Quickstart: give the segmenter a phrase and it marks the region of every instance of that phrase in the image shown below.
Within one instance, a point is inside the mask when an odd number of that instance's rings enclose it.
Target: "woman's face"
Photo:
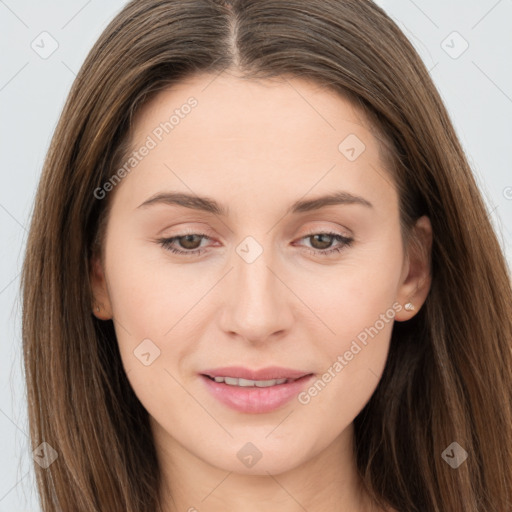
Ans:
[[[297,79],[254,82],[223,74],[197,76],[160,93],[135,119],[131,159],[115,179],[94,193],[98,197],[114,193],[104,246],[104,268],[97,264],[92,279],[96,299],[103,305],[100,318],[113,318],[123,364],[134,392],[149,413],[156,441],[165,451],[180,450],[222,470],[260,474],[285,472],[314,457],[348,433],[353,421],[375,391],[385,365],[394,320],[407,320],[415,314],[402,307],[411,299],[418,310],[428,291],[422,267],[403,253],[396,189],[379,156],[378,142],[348,101],[312,83]],[[428,234],[428,219],[418,225]],[[214,377],[228,377],[227,382],[214,382]]]

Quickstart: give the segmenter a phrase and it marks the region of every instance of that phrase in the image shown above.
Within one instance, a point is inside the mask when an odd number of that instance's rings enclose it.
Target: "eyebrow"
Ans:
[[[137,208],[145,208],[152,205],[161,204],[174,205],[210,213],[221,216],[228,217],[229,209],[222,205],[212,198],[205,196],[200,196],[179,192],[160,192],[152,196],[138,206]],[[358,204],[366,207],[373,208],[372,203],[362,197],[350,193],[345,191],[337,191],[330,194],[307,200],[299,200],[295,202],[287,209],[286,214],[293,214],[306,212],[320,209],[327,206],[336,205],[347,205]]]

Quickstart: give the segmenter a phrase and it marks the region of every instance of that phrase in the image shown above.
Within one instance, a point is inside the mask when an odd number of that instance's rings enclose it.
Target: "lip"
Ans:
[[[257,370],[253,370],[239,366],[231,366],[205,370],[200,373],[211,377],[222,376],[222,377],[226,376],[251,380],[269,380],[286,378],[289,379],[297,379],[306,375],[311,374],[311,372],[297,370],[275,366],[268,367]]]
[[[311,380],[315,374],[306,372],[277,367],[264,368],[260,370],[251,370],[241,367],[227,367],[204,371],[200,374],[200,378],[214,398],[223,404],[239,412],[258,414],[271,412],[282,407],[296,397]],[[240,387],[214,381],[209,377],[226,376],[251,380],[270,380],[284,378],[296,380],[285,383],[267,387]]]

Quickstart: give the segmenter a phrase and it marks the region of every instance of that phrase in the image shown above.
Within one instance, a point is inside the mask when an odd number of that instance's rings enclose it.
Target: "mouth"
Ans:
[[[224,405],[239,412],[246,413],[267,413],[281,408],[287,404],[302,391],[307,384],[314,377],[313,373],[292,370],[273,367],[257,371],[231,367],[227,368],[208,371],[199,375],[211,395]]]
[[[215,382],[219,383],[223,383],[230,386],[245,387],[250,388],[252,387],[265,388],[297,381],[309,376],[313,374],[307,374],[301,377],[297,378],[287,378],[263,380],[256,380],[232,377],[224,376],[226,377],[220,376],[213,377],[206,374],[201,374],[205,377]]]

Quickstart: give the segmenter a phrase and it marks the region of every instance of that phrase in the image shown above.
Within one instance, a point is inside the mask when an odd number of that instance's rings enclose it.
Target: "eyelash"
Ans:
[[[338,253],[351,246],[353,242],[353,238],[346,237],[334,232],[323,231],[319,232],[311,232],[302,237],[301,240],[309,238],[316,235],[325,235],[333,237],[336,240],[344,244],[332,249],[326,249],[322,250],[318,249],[305,248],[306,251],[314,255],[328,256],[333,254]],[[191,232],[169,238],[163,238],[156,241],[165,249],[175,254],[187,256],[198,256],[203,253],[206,249],[196,249],[185,251],[174,248],[172,244],[174,241],[191,235],[200,236],[204,239],[210,239],[210,237],[203,233],[193,233]]]

